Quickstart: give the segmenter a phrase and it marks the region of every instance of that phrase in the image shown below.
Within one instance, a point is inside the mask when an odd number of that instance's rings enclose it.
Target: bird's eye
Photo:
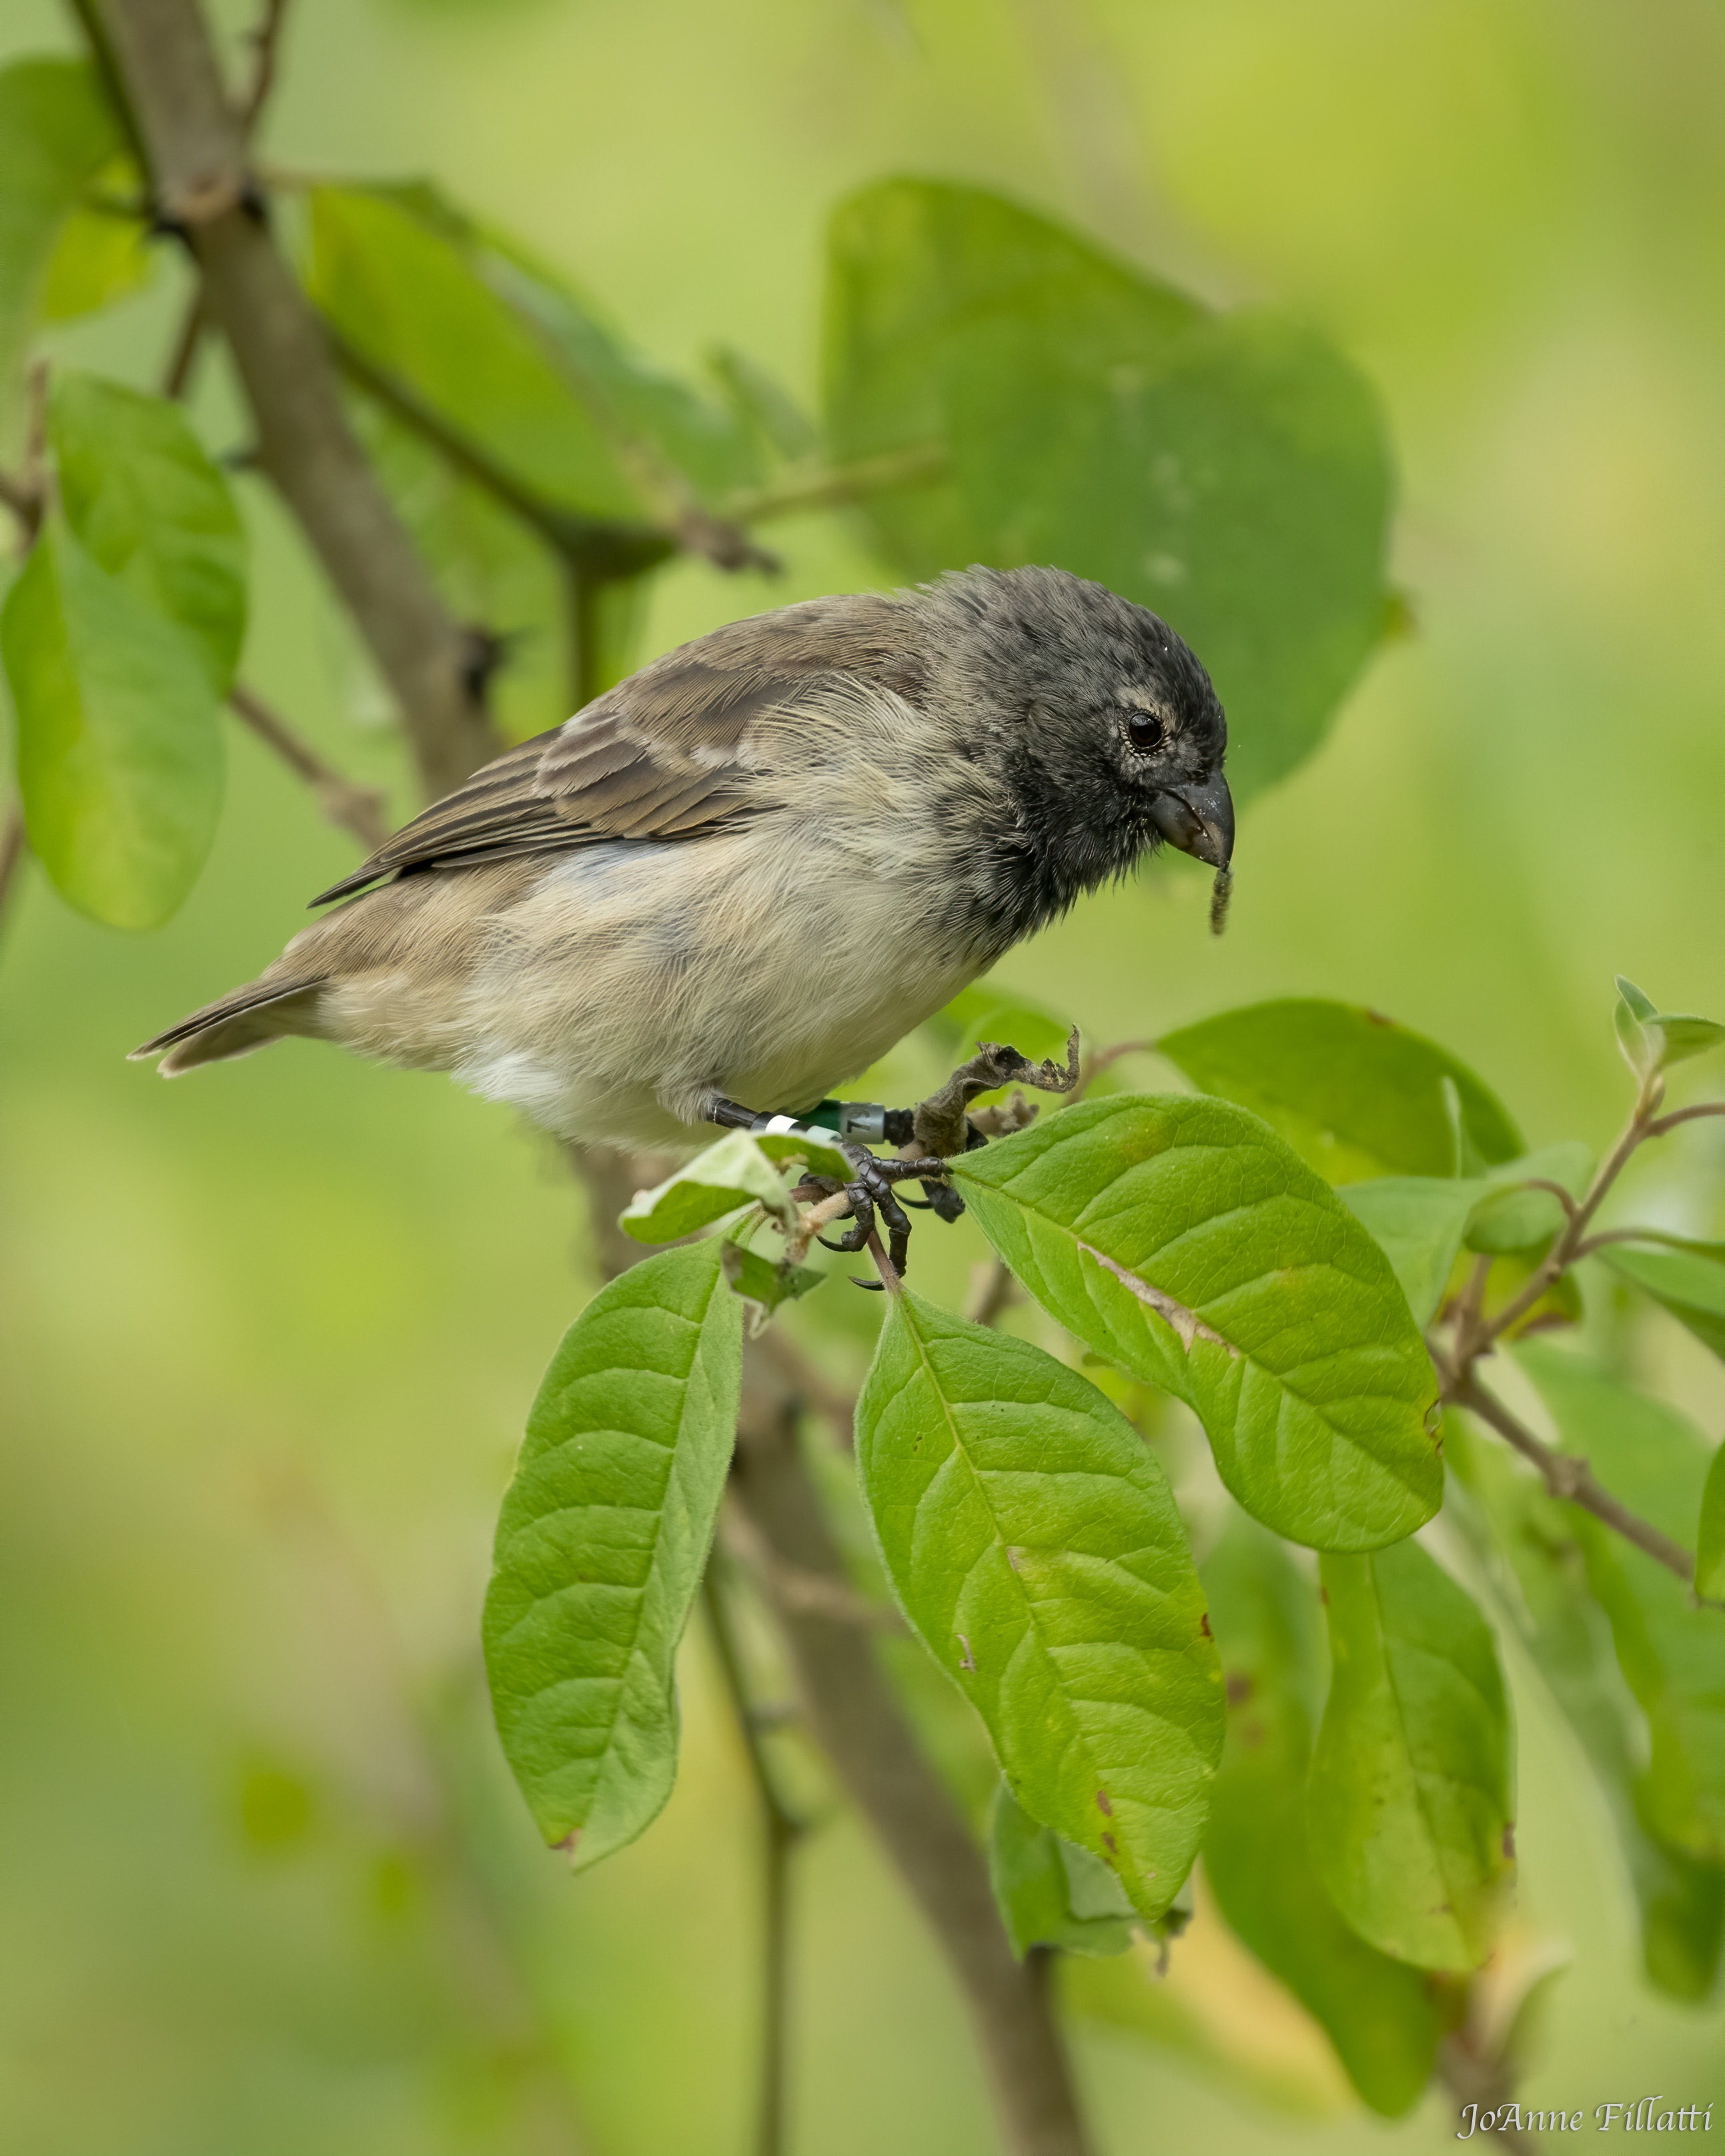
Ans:
[[[1125,732],[1132,747],[1141,752],[1149,752],[1159,747],[1164,739],[1165,729],[1161,719],[1149,712],[1133,711],[1125,720]]]

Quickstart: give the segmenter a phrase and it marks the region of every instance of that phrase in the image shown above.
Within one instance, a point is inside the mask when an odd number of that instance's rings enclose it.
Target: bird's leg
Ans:
[[[943,1218],[957,1217],[942,1208],[936,1194],[948,1191],[944,1162],[932,1157],[902,1160],[882,1161],[857,1138],[803,1124],[793,1116],[763,1114],[718,1096],[709,1106],[706,1119],[723,1127],[744,1129],[760,1135],[779,1133],[804,1137],[841,1154],[852,1173],[852,1180],[842,1186],[850,1202],[852,1228],[827,1246],[851,1254],[865,1248],[875,1232],[877,1210],[887,1229],[890,1264],[901,1275],[906,1270],[911,1222],[892,1186],[906,1180],[920,1180],[931,1193],[930,1204]]]

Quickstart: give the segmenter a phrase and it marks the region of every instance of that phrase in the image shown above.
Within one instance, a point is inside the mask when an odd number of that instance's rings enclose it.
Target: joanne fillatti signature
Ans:
[[[1630,2103],[1608,2102],[1594,2106],[1593,2131],[1711,2131],[1712,2106],[1692,2104],[1661,2108],[1665,2098],[1656,2094]],[[1478,2133],[1584,2131],[1585,2111],[1543,2110],[1511,2102],[1494,2108],[1481,2108],[1476,2102],[1462,2106],[1459,2116],[1463,2123],[1455,2138],[1465,2141]]]

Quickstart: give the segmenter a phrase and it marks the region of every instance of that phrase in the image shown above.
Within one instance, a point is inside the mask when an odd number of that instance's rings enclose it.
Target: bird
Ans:
[[[1165,621],[1105,587],[1055,567],[968,568],[909,590],[822,597],[730,623],[655,659],[556,727],[501,753],[311,902],[331,906],[258,976],[134,1050],[171,1077],[298,1034],[403,1066],[442,1071],[571,1142],[691,1153],[726,1125],[758,1129],[808,1114],[1030,933],[1165,842],[1228,874],[1235,836],[1223,708],[1204,665]],[[883,1178],[866,1175],[856,1197],[879,1200]]]

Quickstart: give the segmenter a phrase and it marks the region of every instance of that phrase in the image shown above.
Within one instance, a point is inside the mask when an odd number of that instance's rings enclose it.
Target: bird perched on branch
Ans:
[[[347,901],[299,934],[264,973],[142,1045],[167,1076],[303,1034],[409,1067],[443,1070],[568,1139],[626,1147],[697,1144],[701,1127],[807,1112],[1028,935],[1164,839],[1225,872],[1234,837],[1223,711],[1202,665],[1160,619],[1101,587],[1053,568],[969,569],[913,592],[824,598],[733,623],[656,660],[555,729],[499,757],[314,901]]]

